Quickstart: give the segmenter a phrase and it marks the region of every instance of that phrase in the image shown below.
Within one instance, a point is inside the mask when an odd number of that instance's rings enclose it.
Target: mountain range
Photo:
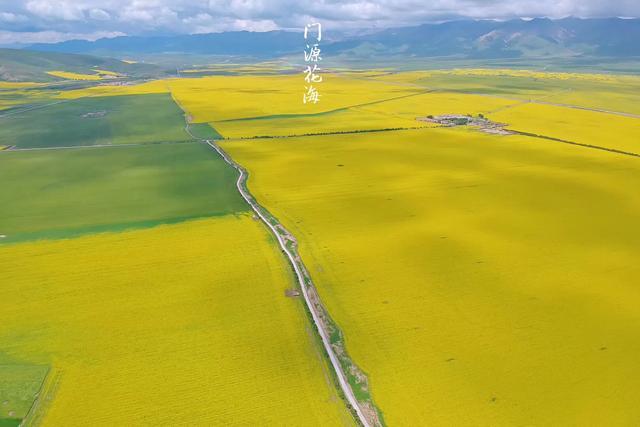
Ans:
[[[98,68],[137,77],[160,77],[165,75],[166,71],[154,64],[130,63],[112,58],[81,54],[73,54],[54,52],[37,52],[30,50],[6,49],[0,47],[0,81],[55,81],[61,79],[46,74],[47,71],[60,70],[85,74],[93,74]]]
[[[640,72],[640,19],[588,19],[568,18],[557,20],[538,18],[502,21],[484,20],[465,20],[390,29],[357,34],[328,31],[330,39],[321,41],[322,55],[335,66],[346,64],[388,66],[416,63],[421,67],[446,63],[458,66],[520,66],[533,63],[537,67],[561,69],[597,69],[636,74]],[[107,69],[134,78],[151,78],[177,74],[176,70],[225,60],[238,61],[284,58],[291,64],[299,64],[305,44],[301,32],[285,31],[255,32],[240,31],[207,34],[151,36],[127,36],[100,39],[95,41],[77,40],[48,44],[21,45],[21,49],[0,49],[0,80],[17,81],[55,81],[60,79],[47,74],[51,69],[93,74],[96,69]]]
[[[519,19],[503,21],[487,20],[465,20],[389,29],[362,35],[343,36],[323,44],[323,51],[334,55],[361,56],[407,55],[422,57],[503,58],[515,58],[573,56],[631,57],[640,56],[640,19],[607,18],[603,19],[568,18],[557,20],[537,18],[529,20]],[[31,50],[113,56],[170,53],[209,55],[236,55],[272,58],[298,52],[305,46],[301,33],[285,31],[253,32],[242,31],[220,33],[185,35],[153,36],[125,36],[94,41],[75,40],[52,44],[37,44],[26,47]]]

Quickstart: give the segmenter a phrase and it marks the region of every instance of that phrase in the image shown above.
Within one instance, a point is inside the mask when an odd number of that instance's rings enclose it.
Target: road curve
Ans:
[[[330,359],[333,369],[337,376],[340,386],[350,405],[354,409],[359,420],[364,427],[373,427],[362,410],[359,402],[356,398],[339,361],[331,345],[328,334],[320,320],[318,313],[314,305],[310,300],[307,288],[301,268],[294,256],[286,245],[285,241],[276,228],[261,211],[261,208],[245,190],[243,186],[246,179],[247,175],[243,168],[236,163],[214,142],[207,140],[206,143],[218,153],[223,159],[227,163],[239,172],[239,176],[236,182],[236,186],[241,195],[259,217],[263,223],[267,225],[277,240],[283,252],[285,253],[294,269],[306,304],[312,316],[317,329],[321,337],[323,345]],[[281,224],[277,224],[281,229],[286,230]]]

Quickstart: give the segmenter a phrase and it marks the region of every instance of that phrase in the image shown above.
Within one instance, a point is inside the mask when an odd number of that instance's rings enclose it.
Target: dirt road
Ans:
[[[247,176],[245,170],[236,163],[214,142],[206,141],[209,146],[215,150],[225,161],[240,173],[236,184],[238,191],[276,238],[282,250],[293,267],[306,304],[311,314],[316,327],[320,335],[324,348],[328,355],[339,382],[341,388],[348,402],[355,412],[360,422],[366,427],[372,427],[377,424],[376,420],[370,420],[373,414],[368,410],[363,410],[360,403],[356,398],[345,373],[332,346],[324,322],[320,320],[322,316],[318,311],[317,303],[319,304],[317,295],[314,291],[313,302],[310,293],[310,289],[313,285],[309,283],[310,278],[305,274],[305,270],[298,255],[291,250],[287,244],[287,239],[283,236],[291,236],[289,232],[279,223],[274,224],[265,214],[266,210],[256,203],[252,196],[245,189],[245,183]]]

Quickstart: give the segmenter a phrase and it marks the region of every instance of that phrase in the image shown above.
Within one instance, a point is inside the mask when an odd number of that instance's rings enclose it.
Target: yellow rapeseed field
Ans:
[[[31,103],[46,102],[55,96],[55,93],[46,89],[32,90],[35,88],[39,87],[40,85],[36,83],[27,83],[23,85],[10,83],[6,85],[2,85],[3,82],[0,82],[0,110],[8,108]]]
[[[391,113],[376,112],[366,107],[354,107],[349,109],[326,114],[283,118],[245,120],[214,122],[210,124],[226,138],[234,138],[264,136],[283,136],[337,132],[342,132],[396,128],[404,128],[423,127],[429,125],[429,123],[417,121],[413,118],[405,117]]]
[[[589,90],[583,91],[564,91],[544,97],[544,101],[553,103],[579,106],[633,114],[640,115],[640,78],[638,81],[635,85],[621,84],[618,85],[618,90],[614,92],[602,87],[595,87]]]
[[[508,124],[508,128],[529,133],[547,136],[574,142],[636,153],[640,154],[640,118],[636,118],[577,109],[546,105],[526,103],[512,108],[508,108],[489,115],[491,119]]]
[[[168,93],[169,91],[167,83],[165,80],[156,80],[138,84],[133,84],[119,85],[109,84],[99,85],[81,89],[64,91],[60,92],[58,97],[64,99],[74,99],[89,96],[109,96],[132,95],[138,95],[164,93]]]
[[[369,376],[372,394],[389,425],[469,426],[488,425],[640,425],[638,360],[640,356],[639,268],[640,164],[637,158],[522,136],[494,136],[464,129],[424,129],[386,133],[222,142],[221,146],[250,171],[249,189],[298,237],[302,255],[329,311],[344,332],[348,351]],[[626,129],[617,129],[612,137],[624,135]]]
[[[498,77],[524,77],[532,79],[559,80],[571,82],[580,81],[615,83],[620,81],[637,83],[640,79],[637,75],[617,75],[597,73],[585,73],[557,72],[526,70],[494,68],[481,69],[477,68],[456,68],[454,69],[419,71],[401,72],[392,72],[381,75],[381,80],[396,81],[402,81],[406,82],[419,80],[433,76],[441,76]]]
[[[10,100],[5,100],[0,98],[0,114],[3,112],[1,111],[14,106],[19,105],[22,103],[18,102],[13,102]]]
[[[433,92],[429,93],[417,92],[391,100],[370,103],[364,106],[356,107],[325,114],[303,116],[277,117],[266,119],[219,121],[211,123],[223,136],[233,138],[243,137],[297,135],[336,132],[398,128],[431,127],[429,123],[416,120],[431,115],[454,114],[487,114],[518,103],[519,101],[466,94]]]
[[[305,81],[302,73],[294,75],[255,76],[217,76],[188,79],[175,79],[167,81],[174,96],[179,104],[190,113],[193,121],[198,123],[215,122],[223,120],[295,114],[314,114],[352,106],[361,106],[368,103],[418,93],[421,89],[410,87],[387,85],[381,85],[375,90],[371,90],[371,82],[350,78],[326,75],[323,82],[316,85],[319,89],[321,96],[319,104],[302,104],[305,87]]]
[[[47,90],[30,91],[21,89],[7,89],[5,90],[0,90],[0,111],[9,108],[32,103],[47,102],[52,102],[48,101],[55,96],[53,93]]]
[[[10,363],[28,366],[52,366],[49,393],[42,402],[44,426],[192,425],[341,425],[354,423],[337,393],[300,301],[284,297],[284,290],[293,285],[290,270],[262,225],[246,214],[241,214],[135,231],[88,236],[69,240],[43,241],[0,246],[0,281],[3,295],[0,301],[0,365]]]
[[[170,92],[194,123],[211,123],[224,137],[237,138],[424,127],[416,130],[297,138],[226,141],[220,144],[251,173],[250,190],[299,239],[300,249],[331,315],[344,332],[349,353],[369,377],[372,395],[389,425],[640,425],[637,361],[640,357],[639,274],[640,163],[638,158],[542,138],[488,135],[466,128],[439,129],[415,118],[444,114],[483,114],[516,130],[585,145],[640,154],[640,120],[633,117],[527,102],[533,100],[636,113],[637,77],[505,70],[456,70],[395,73],[384,70],[327,72],[318,87],[322,97],[318,105],[303,105],[304,75],[268,75],[284,66],[274,63],[257,65],[227,64],[218,68],[246,75],[157,80],[134,85],[108,85],[41,95],[65,98]],[[46,366],[52,367],[40,413],[44,425],[340,425],[353,423],[331,380],[331,375],[300,301],[283,297],[285,289],[292,286],[291,271],[263,227],[248,215],[241,214],[135,231],[0,246],[0,326],[0,366],[21,366],[16,378],[36,378]],[[10,105],[22,86],[1,85],[0,109]],[[59,77],[100,79],[99,75],[49,72]]]
[[[640,76],[604,74],[565,73],[541,72],[526,70],[488,69],[456,69],[450,70],[417,71],[381,74],[374,79],[381,83],[428,88],[436,90],[484,94],[493,97],[503,97],[508,99],[539,100],[546,102],[636,114],[640,114]]]
[[[630,75],[614,75],[598,73],[583,73],[559,72],[507,69],[498,68],[494,69],[475,69],[460,69],[432,71],[431,74],[442,73],[453,75],[474,76],[498,76],[525,77],[535,79],[549,79],[570,81],[583,80],[612,83],[622,79],[630,81],[638,81],[638,77]]]
[[[419,117],[441,114],[474,114],[490,112],[518,102],[512,100],[453,93],[427,93],[423,88],[389,84],[347,76],[329,75],[320,90],[327,96],[314,106],[302,105],[301,76],[220,76],[195,79],[176,79],[166,81],[176,100],[188,112],[193,122],[209,122],[225,137],[233,138],[263,136],[281,136],[383,129],[420,127],[429,126],[425,122],[415,121]],[[464,111],[460,111],[460,105],[469,106]],[[216,102],[217,98],[225,102]]]
[[[28,82],[16,82],[4,81],[0,81],[0,89],[11,89],[30,88],[45,85],[44,83]]]
[[[47,74],[57,77],[72,80],[101,80],[101,76],[97,74],[83,74],[70,72],[60,71],[48,71]]]
[[[432,92],[410,97],[379,103],[365,108],[373,112],[377,112],[413,120],[419,117],[423,118],[429,115],[463,114],[476,115],[481,113],[486,114],[496,110],[500,110],[505,107],[516,104],[518,101],[493,97],[480,96],[471,94],[436,92]]]

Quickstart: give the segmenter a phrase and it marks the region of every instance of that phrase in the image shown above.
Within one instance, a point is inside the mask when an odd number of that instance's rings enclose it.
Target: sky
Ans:
[[[265,31],[280,29],[298,29],[311,22],[322,22],[325,27],[343,30],[371,30],[464,18],[485,19],[498,19],[542,17],[559,18],[568,16],[587,17],[640,17],[640,0],[381,0],[128,0],[0,0],[0,45],[42,42],[57,42],[72,39],[94,39],[124,35],[157,34],[189,34],[238,30]]]

